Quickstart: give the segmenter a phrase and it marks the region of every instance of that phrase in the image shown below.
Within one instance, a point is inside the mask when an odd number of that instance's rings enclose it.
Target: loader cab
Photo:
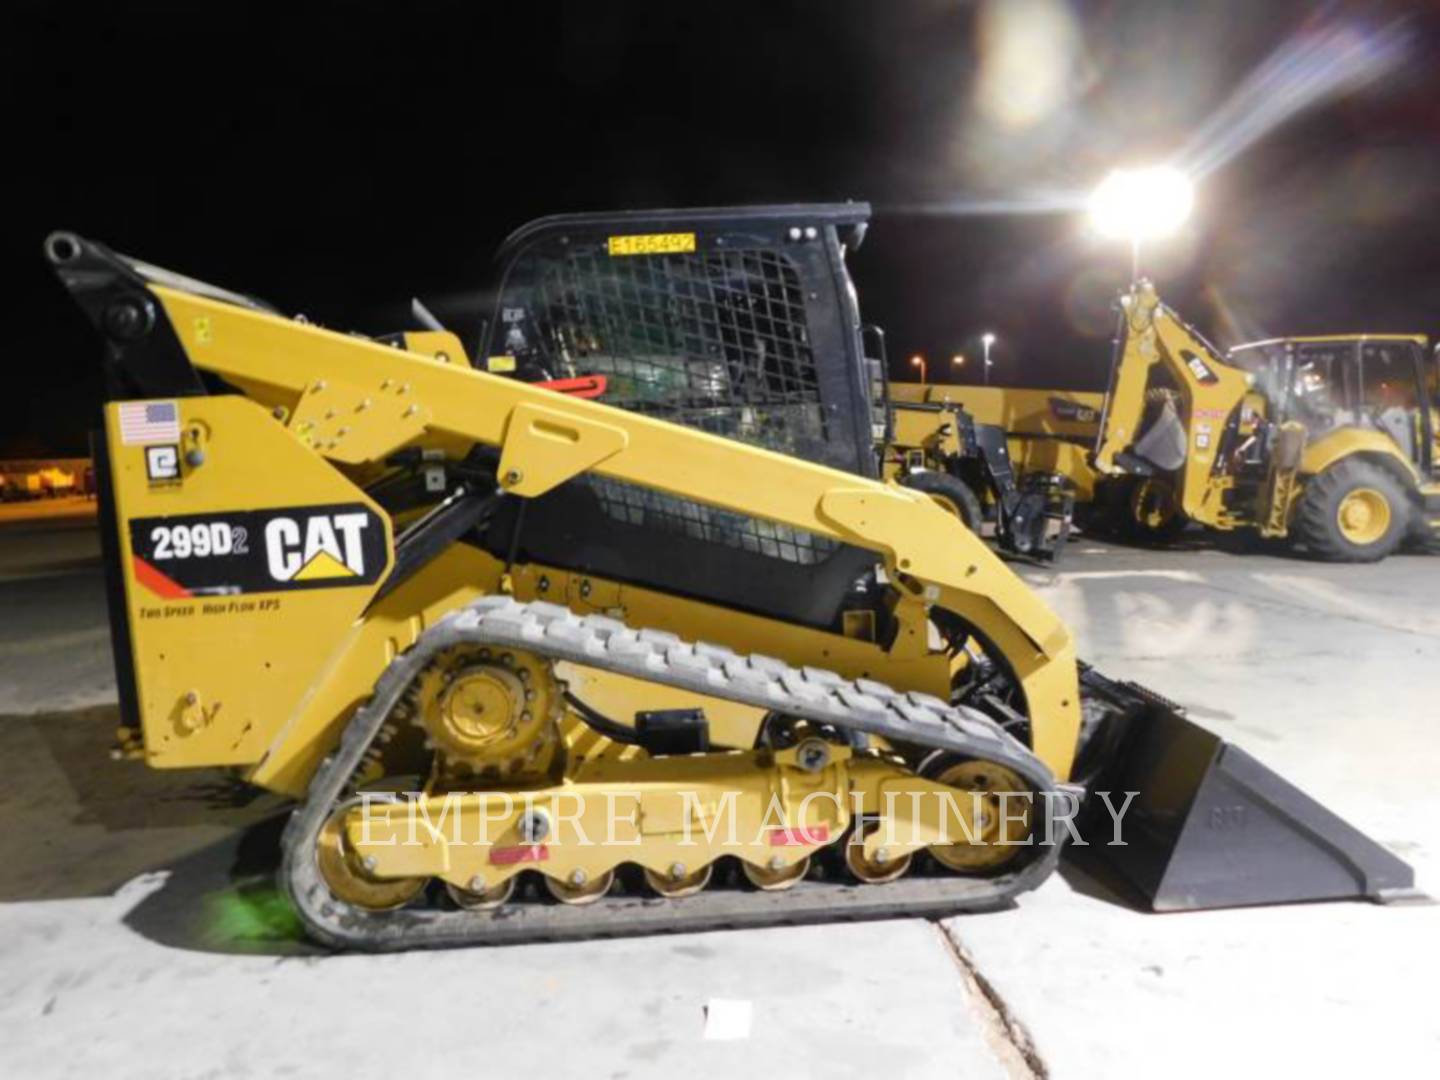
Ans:
[[[1276,339],[1239,346],[1229,353],[1230,362],[1253,373],[1270,403],[1272,421],[1296,420],[1304,424],[1312,439],[1341,428],[1361,428],[1386,434],[1423,475],[1437,469],[1436,359],[1429,354],[1425,337],[1406,335],[1355,335],[1342,337]]]
[[[514,232],[499,251],[499,285],[476,365],[494,374],[512,377],[863,476],[876,477],[871,366],[865,362],[858,305],[844,257],[861,243],[869,216],[867,204],[842,204],[564,215],[540,219]],[[838,629],[850,595],[874,571],[876,553],[650,488],[594,475],[573,480],[519,508],[507,504],[493,518],[484,544],[505,558],[579,567],[599,575],[811,626]]]
[[[846,252],[859,246],[870,214],[867,204],[849,204],[559,215],[536,220],[515,232],[501,248],[499,293],[479,356],[486,370],[559,387],[583,385],[603,402],[863,475],[876,475],[871,432],[872,385],[863,357],[858,306],[845,262]]]

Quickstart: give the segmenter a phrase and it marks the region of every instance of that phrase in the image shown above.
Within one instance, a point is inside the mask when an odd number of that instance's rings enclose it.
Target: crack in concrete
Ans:
[[[1049,1068],[1041,1057],[1029,1032],[996,989],[983,975],[968,952],[943,922],[934,922],[941,943],[954,962],[963,984],[979,1015],[985,1037],[1011,1080],[1049,1080]]]

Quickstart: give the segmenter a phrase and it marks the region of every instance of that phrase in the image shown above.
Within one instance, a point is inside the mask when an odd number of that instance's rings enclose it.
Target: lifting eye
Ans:
[[[55,265],[60,265],[70,262],[79,257],[82,249],[79,239],[73,233],[57,232],[49,235],[45,242],[45,252],[50,262]]]

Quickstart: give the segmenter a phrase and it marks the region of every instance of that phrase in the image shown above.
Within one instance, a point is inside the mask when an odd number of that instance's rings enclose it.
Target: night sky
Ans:
[[[405,327],[409,296],[419,295],[469,340],[484,310],[494,248],[511,229],[540,214],[580,210],[865,198],[877,209],[868,241],[850,261],[866,319],[887,327],[895,373],[913,351],[927,354],[933,377],[948,377],[949,356],[996,332],[996,382],[1099,388],[1108,362],[1109,300],[1128,275],[1128,253],[1087,233],[1078,201],[1112,165],[1182,157],[1207,162],[1187,231],[1146,253],[1145,264],[1172,303],[1221,345],[1261,334],[1354,330],[1439,332],[1440,89],[1433,4],[1015,0],[983,6],[950,0],[514,3],[63,4],[23,1],[9,6],[2,45],[7,154],[5,391],[0,396],[0,455],[82,450],[98,399],[97,344],[40,258],[42,237],[68,227],[159,265],[261,297],[332,327],[377,332]],[[1337,64],[1360,57],[1364,75],[1324,89]]]

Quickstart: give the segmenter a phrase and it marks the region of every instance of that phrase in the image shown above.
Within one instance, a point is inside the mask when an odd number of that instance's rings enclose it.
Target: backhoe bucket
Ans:
[[[1152,701],[1131,722],[1108,772],[1093,786],[1085,836],[1090,848],[1144,895],[1154,911],[1171,911],[1356,898],[1385,902],[1419,898],[1411,867],[1240,749],[1189,720],[1168,703]],[[1138,792],[1121,818],[1123,846],[1115,845],[1115,821],[1097,795],[1106,789],[1118,814],[1128,792]]]

